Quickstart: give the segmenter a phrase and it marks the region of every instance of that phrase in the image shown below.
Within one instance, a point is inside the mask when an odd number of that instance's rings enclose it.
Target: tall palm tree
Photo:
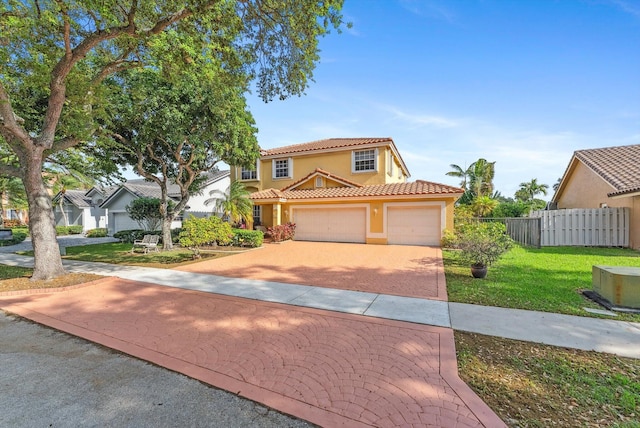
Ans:
[[[523,202],[532,202],[538,194],[546,195],[549,188],[549,186],[545,184],[539,184],[536,178],[534,178],[529,182],[524,182],[520,183],[520,187],[515,195],[517,199]]]
[[[481,158],[470,165],[471,172],[469,176],[469,190],[473,193],[475,197],[490,196],[493,192],[494,188],[493,181],[495,174],[495,162],[488,162],[485,158]]]
[[[222,193],[222,198],[212,198],[205,201],[205,204],[208,205],[215,202],[215,210],[228,218],[231,223],[239,223],[244,220],[247,223],[252,223],[253,219],[253,203],[249,197],[250,193],[242,183],[238,181],[233,181],[226,193],[215,190],[210,193],[211,196],[219,195]]]
[[[467,180],[470,175],[472,171],[472,165],[467,168],[463,168],[458,165],[454,164],[450,164],[451,171],[447,172],[446,175],[449,176],[458,177],[462,179],[460,186],[467,191]]]

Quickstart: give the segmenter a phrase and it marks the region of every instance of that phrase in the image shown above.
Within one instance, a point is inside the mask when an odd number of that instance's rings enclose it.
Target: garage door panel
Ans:
[[[307,241],[340,242],[364,243],[366,239],[366,229],[365,216],[366,212],[364,208],[313,208],[295,209],[294,207],[293,213],[296,230],[295,239]]]
[[[441,233],[441,207],[408,207],[389,207],[387,211],[387,236],[389,244],[404,245],[440,245]]]

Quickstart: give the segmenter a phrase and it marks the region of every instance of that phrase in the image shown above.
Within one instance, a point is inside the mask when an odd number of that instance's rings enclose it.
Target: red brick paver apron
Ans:
[[[111,278],[84,287],[57,293],[0,297],[0,308],[155,363],[323,426],[428,426],[447,427],[504,426],[494,413],[458,378],[451,329],[441,328],[282,305],[171,288]]]
[[[268,244],[257,250],[213,260],[204,261],[175,268],[181,271],[315,286],[439,300],[447,300],[445,279],[441,250],[435,247],[372,245],[317,242],[289,241],[281,244]]]

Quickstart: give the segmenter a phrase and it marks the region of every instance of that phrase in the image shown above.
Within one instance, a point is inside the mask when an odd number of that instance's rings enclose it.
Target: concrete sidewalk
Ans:
[[[611,353],[621,356],[640,359],[640,323],[636,323],[522,310],[473,305],[388,295],[264,281],[225,277],[168,270],[64,260],[65,267],[71,272],[87,272],[124,278],[130,280],[251,299],[368,316],[452,328],[463,331],[565,347]],[[0,254],[0,263],[10,265],[29,266],[33,264],[33,258],[9,254]]]

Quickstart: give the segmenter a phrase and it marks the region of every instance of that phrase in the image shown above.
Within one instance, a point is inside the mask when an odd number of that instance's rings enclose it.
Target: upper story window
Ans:
[[[284,159],[274,159],[272,162],[272,175],[274,179],[281,178],[292,178],[292,158],[286,158]]]
[[[323,178],[320,176],[316,176],[315,181],[315,186],[316,188],[320,188],[323,187]]]
[[[352,155],[352,171],[355,172],[377,171],[377,149],[368,149],[368,150],[354,151]]]
[[[243,167],[241,169],[240,180],[258,180],[258,174],[259,162],[256,162],[256,166],[253,170]]]
[[[257,180],[257,170],[253,170],[245,169],[243,166],[241,173],[241,180]]]

